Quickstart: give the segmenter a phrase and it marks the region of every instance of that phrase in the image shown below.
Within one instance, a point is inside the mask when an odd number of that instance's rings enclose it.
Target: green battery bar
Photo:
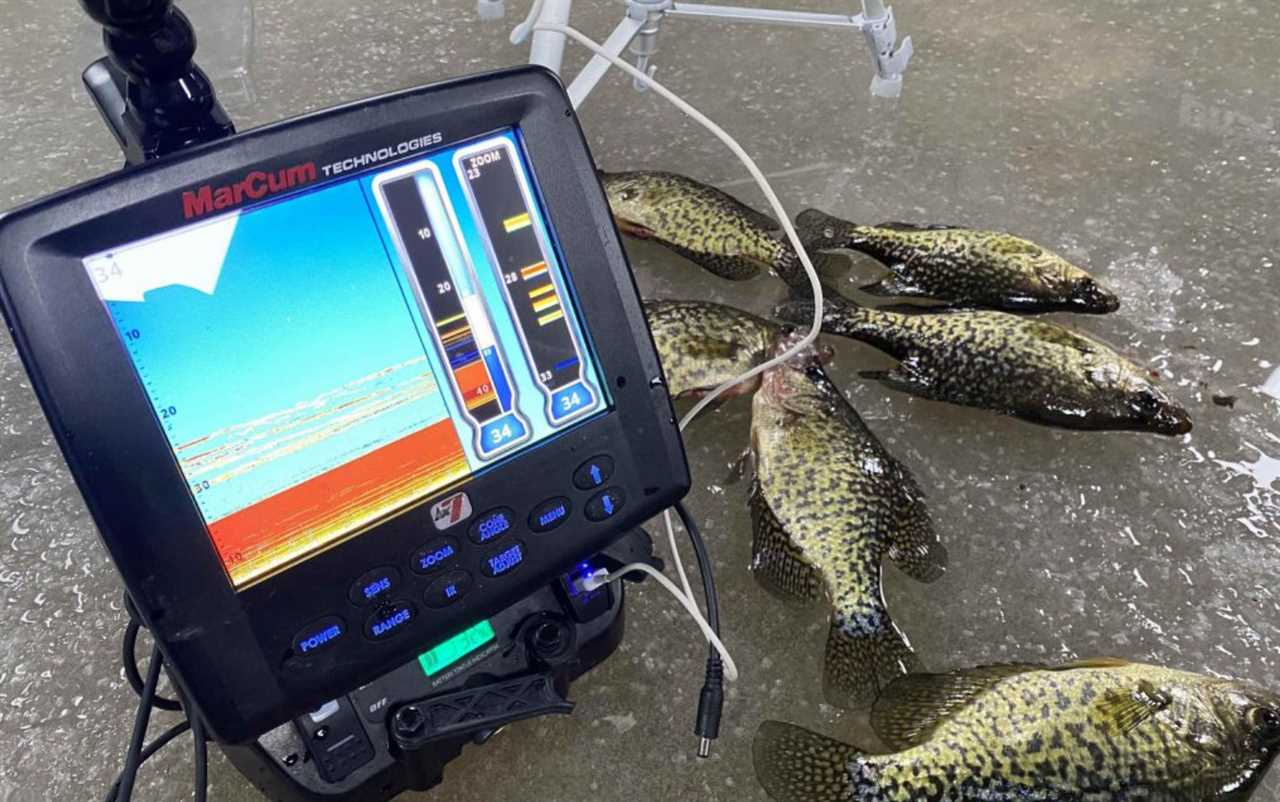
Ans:
[[[418,660],[425,675],[429,677],[447,668],[468,654],[495,638],[495,632],[488,621],[484,620],[441,643],[419,656]]]

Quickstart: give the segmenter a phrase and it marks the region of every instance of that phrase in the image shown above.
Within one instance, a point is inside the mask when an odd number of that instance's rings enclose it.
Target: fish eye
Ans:
[[[1280,713],[1273,709],[1265,707],[1258,707],[1249,712],[1249,720],[1259,738],[1268,742],[1280,740]]]
[[[619,198],[624,201],[632,200],[635,196],[634,190],[630,189],[622,189],[619,193]]]
[[[834,227],[827,226],[829,227],[824,228],[822,233],[825,239],[833,239],[836,233]]]

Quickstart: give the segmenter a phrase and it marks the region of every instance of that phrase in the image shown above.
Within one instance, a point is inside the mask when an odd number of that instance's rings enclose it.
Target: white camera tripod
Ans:
[[[628,48],[637,68],[651,75],[655,68],[651,62],[657,48],[657,37],[664,19],[668,17],[823,28],[861,32],[870,51],[876,72],[871,85],[872,95],[883,97],[896,97],[901,93],[903,76],[913,52],[910,36],[898,46],[894,13],[882,0],[862,0],[863,12],[852,16],[678,2],[674,0],[626,0],[626,15],[602,46],[609,54],[619,56]],[[529,61],[560,73],[566,38],[561,32],[532,29],[539,23],[569,24],[573,0],[543,0],[535,3],[529,17],[512,32],[511,41],[518,44],[533,32]],[[608,60],[596,54],[568,86],[568,94],[575,108],[581,105],[611,66]],[[502,17],[504,0],[477,0],[480,17],[491,19]],[[636,80],[636,91],[644,91],[645,86]]]

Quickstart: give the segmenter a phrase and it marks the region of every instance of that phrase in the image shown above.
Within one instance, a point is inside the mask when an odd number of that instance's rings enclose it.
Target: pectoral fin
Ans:
[[[1147,680],[1140,680],[1136,687],[1127,692],[1117,691],[1106,694],[1097,701],[1097,708],[1102,714],[1102,720],[1109,722],[1119,733],[1126,733],[1135,729],[1167,707],[1172,703],[1172,697]]]
[[[859,371],[858,374],[861,378],[874,380],[878,381],[891,389],[922,397],[929,397],[930,386],[929,382],[919,375],[900,366],[887,370],[873,370]]]
[[[880,281],[859,287],[860,291],[877,297],[928,297],[929,293],[922,289],[895,275],[890,275]]]
[[[757,483],[753,482],[749,498],[753,528],[751,568],[753,575],[762,587],[771,594],[785,601],[810,606],[824,598],[825,586],[820,571],[807,561],[801,549],[792,542],[768,505]]]
[[[755,277],[762,271],[762,264],[745,256],[733,256],[695,251],[685,247],[663,240],[658,240],[662,245],[706,270],[722,278],[735,281],[747,280]]]

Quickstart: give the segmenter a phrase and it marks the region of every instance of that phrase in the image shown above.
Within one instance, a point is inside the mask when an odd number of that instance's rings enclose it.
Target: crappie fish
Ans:
[[[798,286],[806,280],[799,259],[775,220],[749,207],[722,191],[678,174],[656,171],[642,171],[611,173],[600,171],[598,175],[605,189],[614,218],[623,233],[636,238],[653,240],[718,276],[732,281],[754,278],[763,269],[771,269],[790,284]]]
[[[761,387],[753,397],[751,446],[756,472],[749,499],[753,522],[752,570],[764,587],[784,599],[809,605],[829,601],[831,616],[824,660],[824,686],[828,700],[844,708],[868,704],[888,681],[920,666],[908,642],[892,621],[881,591],[882,559],[887,556],[915,579],[931,582],[943,573],[947,559],[924,503],[924,495],[907,469],[889,454],[822,370],[820,355],[812,351],[765,371]],[[774,348],[779,354],[800,337],[791,333]]]
[[[1114,312],[1120,301],[1087,273],[1059,255],[1019,237],[1004,233],[945,226],[923,226],[901,223],[858,225],[810,208],[796,217],[797,232],[808,249],[849,249],[870,255],[888,267],[892,276],[859,289],[877,296],[932,298],[961,306],[992,308],[1021,312],[1067,311],[1098,314]]]
[[[1131,430],[1178,436],[1193,429],[1189,415],[1146,372],[1099,341],[1048,322],[999,312],[975,310],[908,314],[866,308],[837,297],[829,297],[824,305],[823,331],[863,341],[899,359],[899,366],[885,371],[862,371],[861,376],[878,380],[893,389],[934,400],[992,410],[1041,424],[1078,430]],[[781,304],[774,312],[781,319],[800,323],[812,320],[813,301],[797,300]]]
[[[720,304],[696,301],[652,300],[644,302],[644,308],[666,379],[669,393],[673,398],[700,395],[764,362],[771,355],[773,346],[781,334],[781,327],[749,313]],[[746,394],[755,390],[759,383],[758,377],[726,392],[726,396]]]
[[[1105,658],[1057,667],[1008,665],[909,676],[894,682],[872,708],[871,725],[895,753],[870,756],[857,748],[792,725],[769,721],[760,726],[753,747],[755,769],[760,783],[775,802],[929,802],[940,800],[955,802],[1133,802],[1243,802],[1253,793],[1280,748],[1280,696],[1249,684]]]

